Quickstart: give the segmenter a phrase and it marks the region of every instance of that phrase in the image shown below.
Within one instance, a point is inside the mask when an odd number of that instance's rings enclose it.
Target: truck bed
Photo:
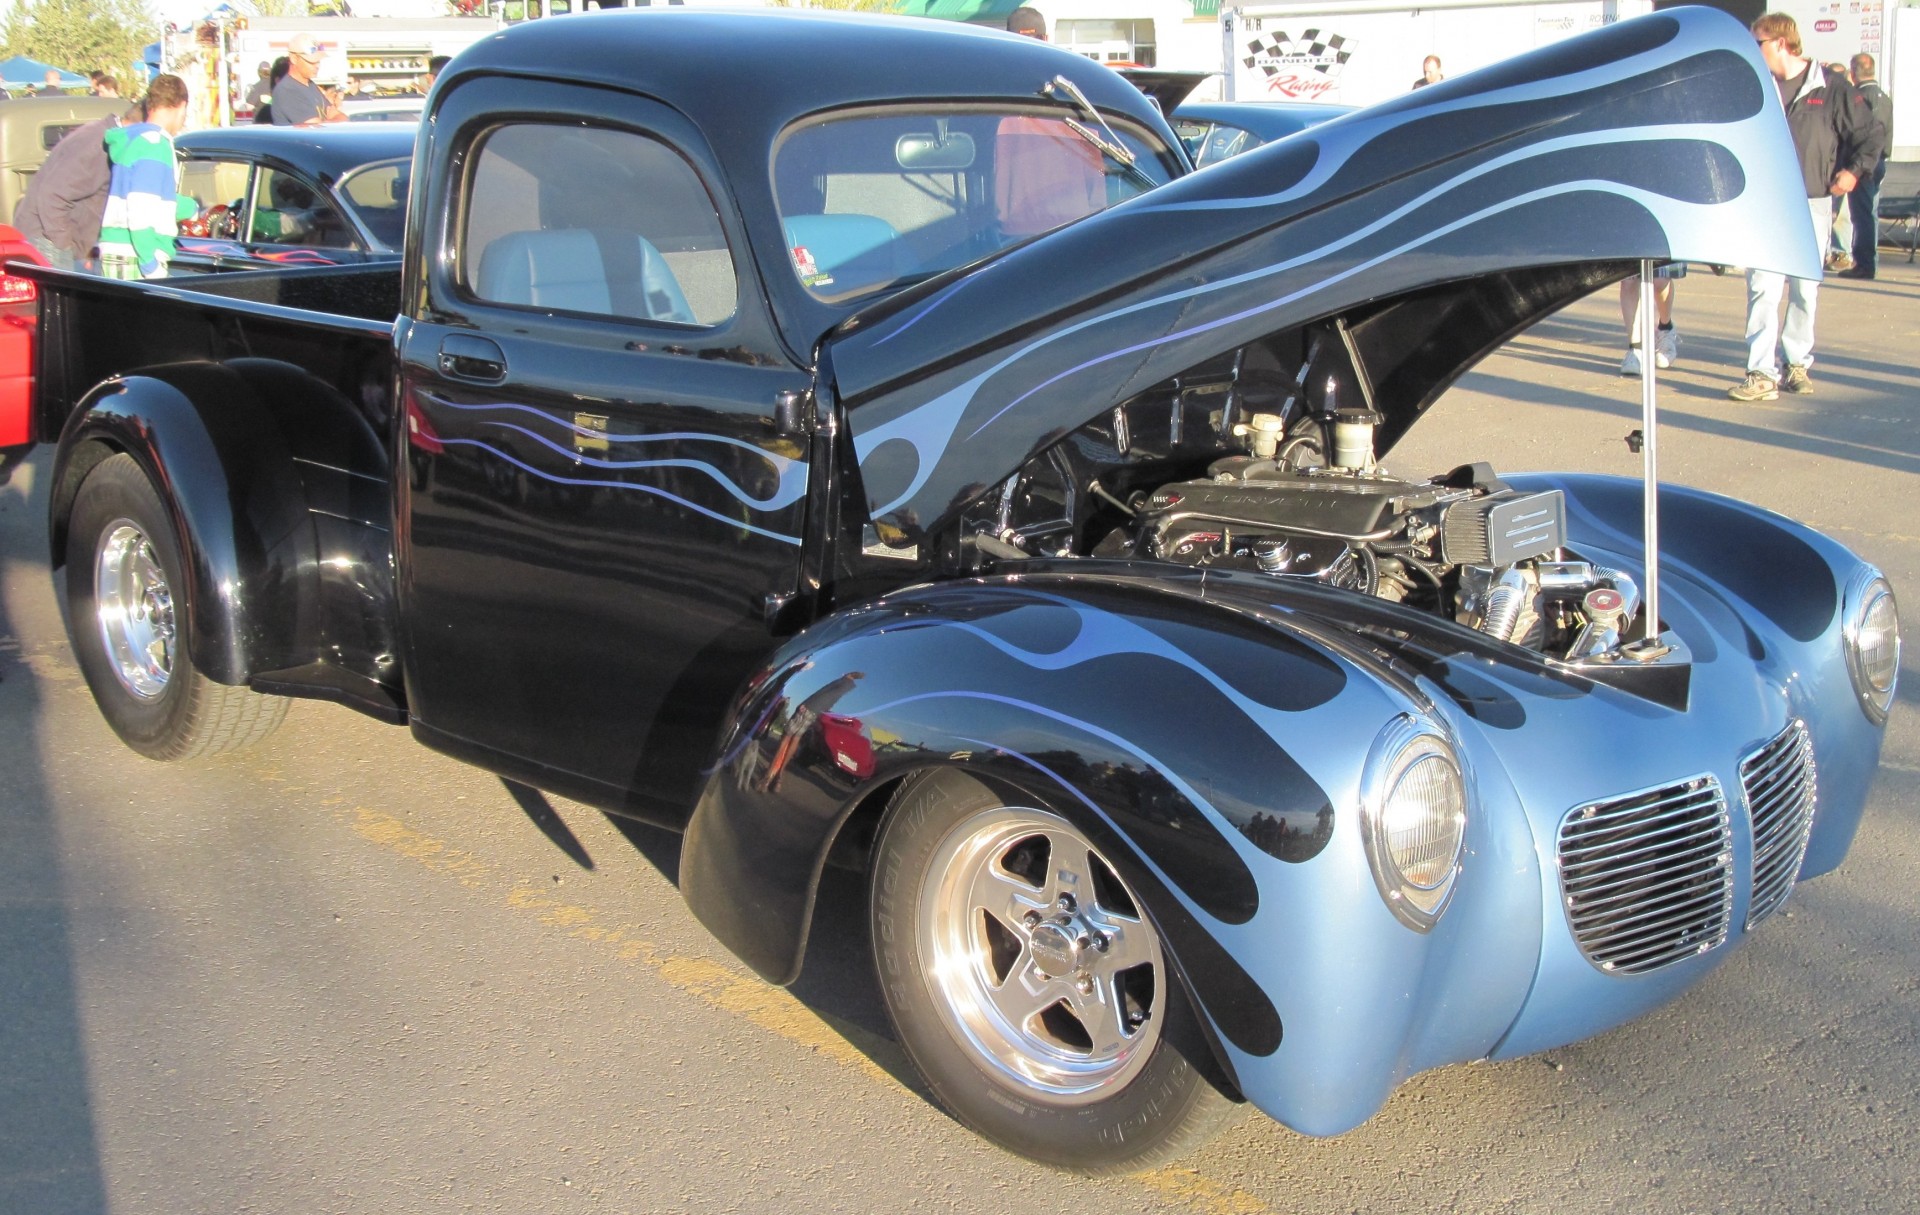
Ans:
[[[126,282],[46,269],[30,272],[41,286],[38,394],[34,414],[35,439],[53,441],[81,395],[112,375],[137,375],[142,368],[188,362],[221,362],[244,357],[271,359],[293,364],[341,392],[358,406],[376,430],[384,430],[390,404],[392,334],[400,296],[400,268],[392,263],[367,266],[277,269]]]

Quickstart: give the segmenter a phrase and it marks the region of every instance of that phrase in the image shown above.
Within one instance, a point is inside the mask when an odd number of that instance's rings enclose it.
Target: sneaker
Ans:
[[[1642,366],[1639,347],[1635,345],[1629,347],[1621,364],[1619,373],[1623,376],[1639,376],[1642,372]]]
[[[1850,269],[1837,272],[1838,277],[1863,280],[1873,280],[1876,276],[1875,271],[1863,269],[1857,265]]]
[[[1826,262],[1825,269],[1830,272],[1843,272],[1854,268],[1855,264],[1853,257],[1843,253],[1835,253],[1830,255]]]
[[[1678,342],[1677,331],[1672,327],[1656,330],[1655,359],[1657,367],[1663,369],[1670,368],[1677,357]]]
[[[1760,371],[1749,371],[1741,383],[1729,390],[1728,397],[1740,401],[1766,401],[1778,399],[1778,384],[1772,376]]]
[[[1786,370],[1786,376],[1781,386],[1790,394],[1809,394],[1814,391],[1806,366],[1789,364]]]

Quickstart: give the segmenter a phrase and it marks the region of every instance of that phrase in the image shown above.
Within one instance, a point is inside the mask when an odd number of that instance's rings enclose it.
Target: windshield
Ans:
[[[1123,201],[1171,178],[1173,155],[1147,132],[1122,123],[1111,124],[1121,144],[1136,160],[1130,167],[1087,136],[1083,114],[1070,106],[871,111],[810,121],[791,130],[775,148],[773,178],[792,270],[812,295],[830,303],[848,300],[931,276]]]

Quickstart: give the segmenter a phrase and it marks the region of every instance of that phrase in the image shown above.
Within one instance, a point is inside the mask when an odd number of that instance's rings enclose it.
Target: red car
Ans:
[[[0,224],[0,462],[16,448],[23,448],[30,443],[29,413],[32,395],[32,368],[33,338],[37,307],[37,286],[31,281],[4,271],[4,262],[18,260],[46,266],[48,260],[13,227]]]

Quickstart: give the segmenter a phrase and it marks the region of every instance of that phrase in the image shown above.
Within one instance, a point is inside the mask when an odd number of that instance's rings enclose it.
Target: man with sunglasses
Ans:
[[[327,98],[315,81],[322,58],[320,45],[311,35],[297,34],[288,40],[288,70],[286,75],[271,88],[271,120],[274,125],[310,126],[345,119],[344,113]]]
[[[1844,78],[1834,79],[1817,63],[1805,56],[1795,18],[1777,11],[1762,16],[1750,27],[1763,59],[1775,79],[1801,167],[1811,223],[1824,262],[1831,230],[1832,198],[1847,194],[1877,165],[1886,132]],[[1782,388],[1793,395],[1813,392],[1809,371],[1812,362],[1818,279],[1793,279],[1773,272],[1748,270],[1747,376],[1727,394],[1738,401],[1775,400]],[[1784,327],[1779,317],[1782,294],[1787,303]],[[1784,355],[1784,377],[1778,361]]]

